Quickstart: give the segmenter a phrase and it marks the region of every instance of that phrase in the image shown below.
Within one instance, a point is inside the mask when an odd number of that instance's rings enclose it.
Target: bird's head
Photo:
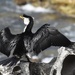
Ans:
[[[30,21],[30,16],[28,16],[24,14],[23,15],[19,17],[22,19],[23,19],[25,25],[29,25]]]
[[[23,14],[23,15],[19,17],[22,19],[23,19],[25,26],[24,32],[28,26],[29,28],[27,29],[31,29],[33,25],[33,18],[32,17],[25,14]]]

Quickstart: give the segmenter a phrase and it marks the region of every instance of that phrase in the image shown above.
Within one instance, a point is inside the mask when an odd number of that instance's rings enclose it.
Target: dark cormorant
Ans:
[[[21,57],[21,56],[27,53],[33,52],[34,54],[38,54],[42,51],[51,46],[62,46],[69,47],[67,46],[71,45],[72,42],[69,40],[55,28],[54,27],[50,27],[50,26],[49,24],[45,24],[39,28],[36,32],[37,33],[32,33],[32,30],[31,32],[34,22],[32,17],[24,14],[25,15],[19,17],[22,18],[24,21],[25,27],[23,33],[15,35],[11,34],[11,33],[8,27],[4,29],[0,32],[0,52],[4,53],[5,55],[10,56],[10,61],[9,61],[9,57],[8,60],[6,63],[3,64],[7,64],[8,62],[12,61],[13,63],[14,58],[17,59],[15,58],[20,59]],[[28,55],[27,55],[28,57],[30,56]],[[3,60],[2,62],[4,62]]]
[[[34,54],[38,54],[42,51],[51,46],[61,46],[70,47],[68,46],[72,45],[72,42],[62,34],[55,28],[50,26],[50,24],[45,24],[39,28],[36,32],[37,33],[32,33],[32,30],[31,32],[34,22],[32,17],[24,14],[24,15],[20,17],[24,20],[25,27],[24,32],[25,33],[24,38],[24,46],[25,46],[27,51],[29,52],[33,52]],[[31,57],[28,53],[29,58],[31,58]]]
[[[33,18],[30,16],[28,16],[24,14],[23,17],[20,17],[24,20],[24,24],[26,25],[25,29],[24,41],[24,45],[25,45],[27,51],[31,50],[30,51],[32,50],[33,51],[37,54],[41,51],[42,51],[51,46],[62,46],[69,47],[67,46],[71,45],[71,41],[62,34],[55,28],[50,26],[50,24],[45,24],[39,28],[36,32],[37,33],[32,33],[32,30],[31,32],[34,23]],[[25,21],[28,21],[27,26],[26,24]],[[26,40],[28,39],[28,41]],[[26,38],[27,36],[27,39]],[[26,42],[27,41],[27,44]]]

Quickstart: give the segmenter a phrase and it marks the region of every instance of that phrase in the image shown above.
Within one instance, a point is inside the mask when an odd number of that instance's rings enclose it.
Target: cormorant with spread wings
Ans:
[[[2,30],[1,29],[0,36],[0,52],[4,53],[5,55],[10,56],[10,60],[13,61],[12,58],[14,58],[14,57],[18,59],[20,59],[22,56],[23,55],[25,54],[25,56],[27,52],[28,53],[32,52],[37,55],[38,54],[42,51],[51,46],[63,46],[67,47],[73,44],[72,43],[72,42],[61,33],[55,28],[50,26],[50,24],[45,24],[39,28],[36,32],[37,33],[32,33],[32,30],[31,32],[34,22],[32,17],[24,14],[25,15],[19,17],[22,18],[24,22],[25,26],[25,27],[22,33],[15,35],[11,34],[11,33],[8,27]],[[6,63],[3,64],[5,64],[11,61],[8,60]]]

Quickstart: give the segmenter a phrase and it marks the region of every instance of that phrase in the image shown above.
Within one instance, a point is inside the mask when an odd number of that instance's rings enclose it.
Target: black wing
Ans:
[[[9,55],[10,51],[8,51],[8,46],[11,44],[9,44],[11,40],[16,36],[14,35],[12,35],[8,27],[6,27],[6,28],[1,30],[0,33],[0,52],[1,52],[6,55]],[[12,43],[12,45],[13,45],[13,44]]]
[[[1,61],[0,60],[0,65],[5,66],[12,66],[17,64],[17,62],[21,59],[16,57],[16,56],[11,57],[9,59],[9,57]]]
[[[51,46],[69,46],[71,43],[67,38],[56,29],[54,27],[50,27],[50,25],[48,24],[43,25],[39,30],[38,28],[38,30],[34,35],[32,41],[33,45],[32,43],[33,47],[33,51],[37,54],[41,51],[46,49],[47,48]]]
[[[4,29],[0,32],[0,52],[6,55],[11,57],[12,56],[17,55],[15,56],[21,57],[24,53],[25,49],[24,45],[23,36],[22,34],[13,35],[13,33],[12,35],[8,27]]]

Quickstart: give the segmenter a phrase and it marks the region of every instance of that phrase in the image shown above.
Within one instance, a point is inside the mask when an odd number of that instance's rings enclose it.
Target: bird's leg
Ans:
[[[26,55],[29,59],[30,62],[38,62],[39,60],[38,56],[36,55],[33,49],[34,45],[34,42],[32,41],[30,42],[30,46],[28,52],[27,54],[26,52]]]

